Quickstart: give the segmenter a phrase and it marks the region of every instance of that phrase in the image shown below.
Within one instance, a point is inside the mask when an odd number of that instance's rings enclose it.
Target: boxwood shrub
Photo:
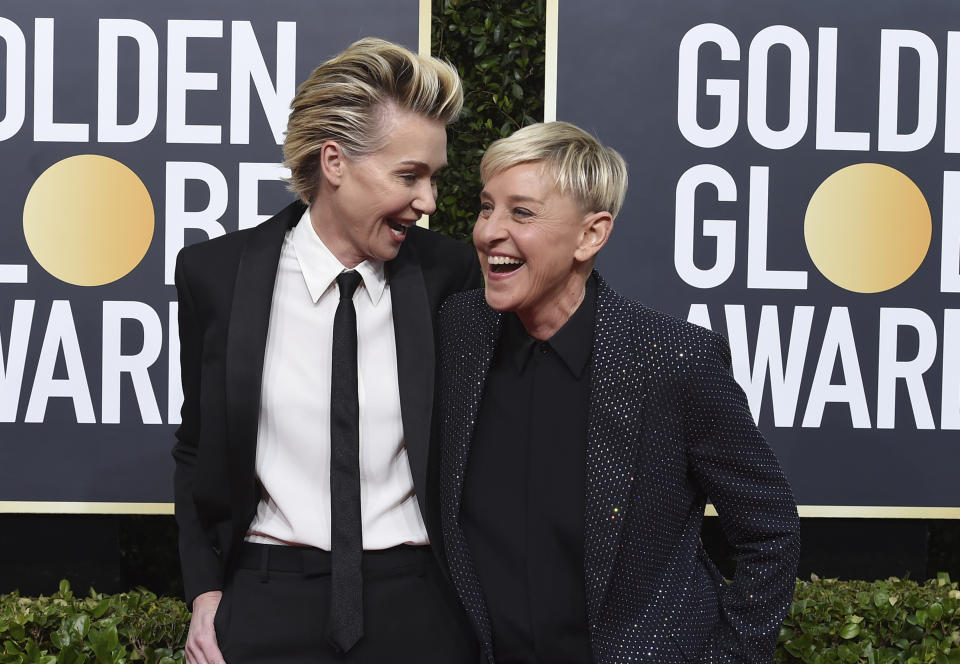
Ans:
[[[819,579],[798,582],[793,603],[780,634],[774,663],[849,664],[960,664],[960,589],[945,573],[922,584],[896,577],[874,582]],[[74,596],[68,581],[61,581],[59,591],[48,597],[28,598],[15,593],[0,596],[0,664],[18,663],[66,664],[140,662],[167,664],[185,661],[183,650],[190,616],[181,600],[157,596],[143,589],[115,595],[103,595],[91,590],[85,597]]]
[[[813,664],[855,663],[878,664],[948,664],[960,662],[960,590],[947,574],[940,574],[937,578],[921,584],[905,579],[893,578],[871,582],[813,578],[810,582],[798,581],[793,603],[783,625],[774,663],[801,662]]]
[[[92,588],[86,597],[75,596],[66,580],[60,582],[59,591],[48,597],[21,597],[17,592],[0,596],[0,663],[81,664],[87,663],[118,664],[122,662],[142,661],[151,664],[171,664],[184,661],[183,648],[186,638],[190,615],[182,600],[158,596],[144,589],[113,595],[98,594]]]

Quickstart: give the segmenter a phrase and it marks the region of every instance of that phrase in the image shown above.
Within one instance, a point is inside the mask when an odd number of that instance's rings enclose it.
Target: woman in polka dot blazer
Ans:
[[[445,556],[453,580],[490,662],[552,662],[763,663],[771,661],[781,622],[792,598],[799,550],[799,521],[791,488],[753,419],[744,394],[731,375],[728,343],[717,334],[650,309],[615,293],[593,268],[595,256],[608,239],[627,187],[626,165],[618,154],[571,124],[556,122],[526,127],[489,147],[481,166],[484,185],[474,241],[485,276],[485,289],[451,296],[443,306],[438,324],[441,370],[438,415],[442,446],[441,506]],[[700,533],[706,501],[712,501],[738,562],[732,582],[726,583],[701,546]]]

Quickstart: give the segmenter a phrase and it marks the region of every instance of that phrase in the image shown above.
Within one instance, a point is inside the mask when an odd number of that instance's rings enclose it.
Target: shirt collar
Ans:
[[[291,242],[312,301],[316,303],[322,295],[330,289],[339,274],[347,270],[318,237],[310,219],[310,208],[308,207],[291,233]],[[375,307],[380,301],[386,286],[386,272],[382,261],[367,259],[354,268],[362,277],[365,290]]]
[[[583,300],[576,311],[549,340],[541,342],[531,337],[526,331],[515,313],[505,317],[503,331],[504,347],[519,373],[523,371],[536,346],[545,344],[552,348],[576,378],[580,378],[588,365],[592,352],[596,306],[596,280],[592,274],[587,281]]]

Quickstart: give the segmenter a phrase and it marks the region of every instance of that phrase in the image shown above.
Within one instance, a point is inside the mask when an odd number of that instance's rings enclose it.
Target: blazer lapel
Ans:
[[[435,375],[435,353],[432,316],[424,279],[415,248],[406,242],[397,258],[387,264],[387,269],[392,305],[397,356],[397,367],[404,438],[418,502],[425,519],[428,511],[427,475]]]
[[[486,380],[501,331],[502,314],[482,303],[482,314],[470,322],[472,327],[466,330],[463,347],[474,351],[456,354],[452,359],[454,366],[449,368],[448,375],[457,377],[456,384],[447,385],[455,394],[449,396],[449,403],[463,406],[453,411],[443,415],[453,421],[449,431],[455,432],[455,437],[444,443],[450,445],[453,454],[446,455],[452,460],[452,466],[443,468],[452,491],[453,511],[459,518],[465,474],[475,427]]]
[[[227,458],[233,502],[241,509],[255,507],[255,458],[264,356],[273,294],[280,253],[286,233],[301,217],[304,207],[295,203],[270,220],[252,230],[245,244],[237,270],[227,336],[226,363],[226,397],[227,429],[230,452]],[[236,528],[246,528],[248,513],[237,514]]]
[[[598,294],[586,459],[585,538],[585,572],[588,615],[590,625],[597,624],[616,559],[623,522],[627,515],[630,494],[636,483],[635,478],[639,451],[642,441],[640,409],[644,396],[643,368],[639,365],[633,348],[638,341],[624,301],[598,275]]]
[[[470,316],[456,321],[457,331],[441,350],[442,372],[446,379],[441,401],[446,407],[442,415],[443,447],[441,456],[444,548],[450,571],[462,601],[479,634],[482,647],[491,661],[493,657],[491,628],[488,611],[460,521],[463,485],[477,417],[486,379],[500,334],[501,314],[486,305],[480,292],[477,303],[469,302],[462,310]]]

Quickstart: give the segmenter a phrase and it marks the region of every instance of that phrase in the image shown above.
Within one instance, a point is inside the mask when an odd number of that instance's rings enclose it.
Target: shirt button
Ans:
[[[538,344],[539,350],[539,352],[544,355],[548,354],[550,350],[550,345],[546,342],[541,342]]]

